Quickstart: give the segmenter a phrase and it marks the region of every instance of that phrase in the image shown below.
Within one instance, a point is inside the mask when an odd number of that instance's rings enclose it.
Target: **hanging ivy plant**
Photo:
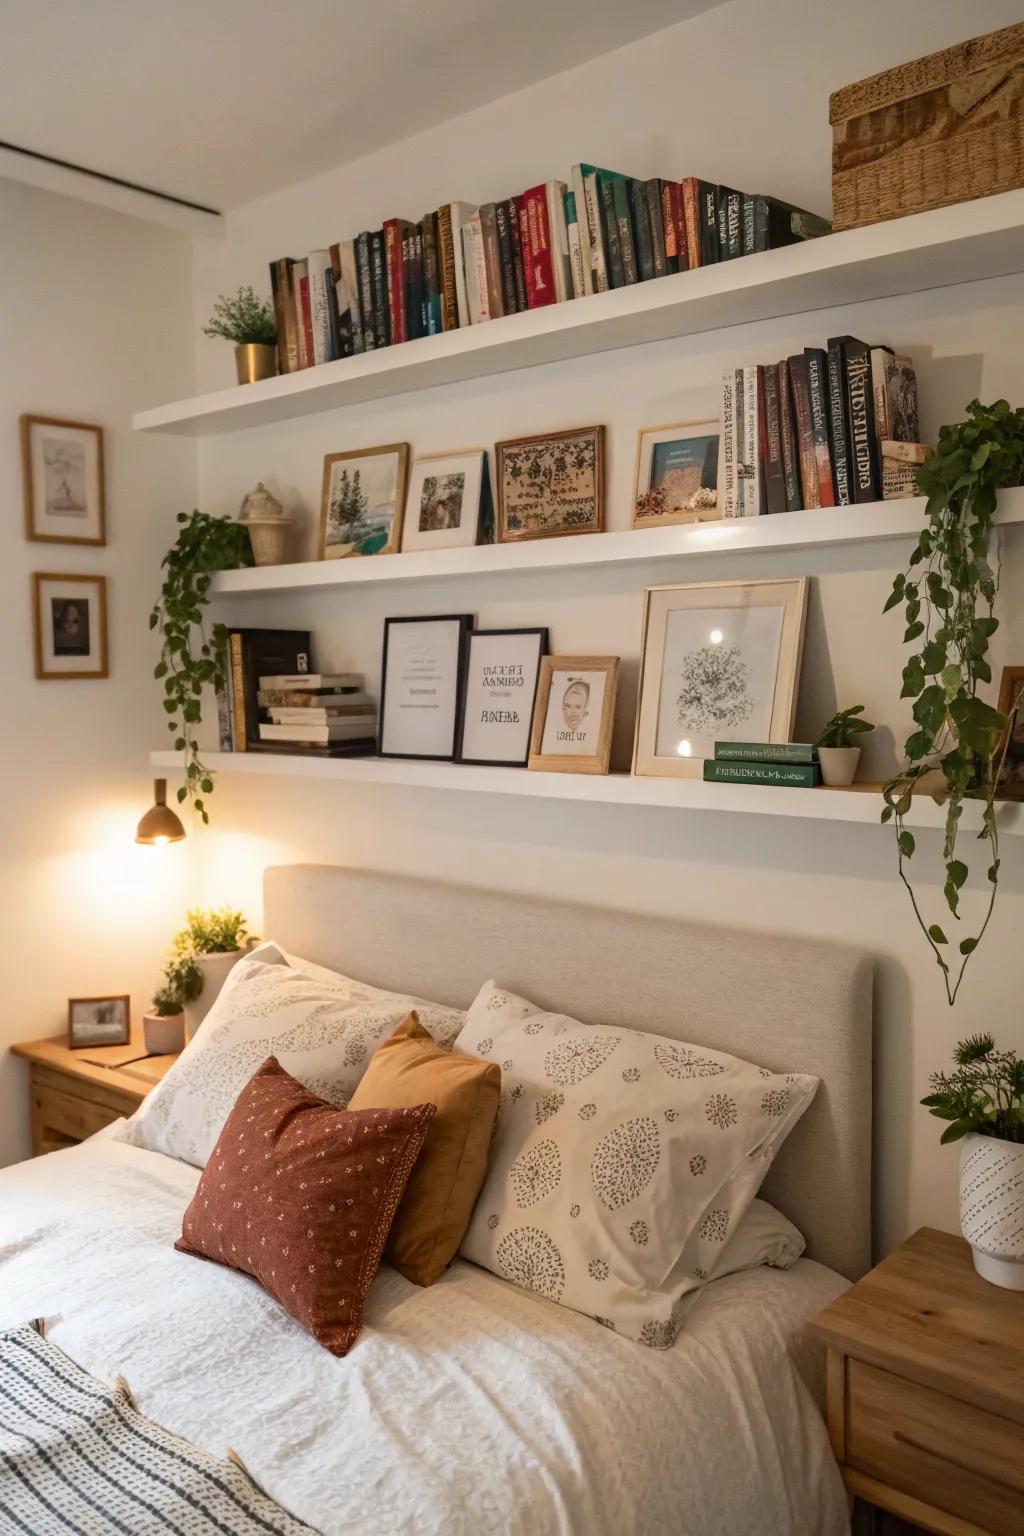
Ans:
[[[164,579],[160,595],[150,615],[150,629],[161,629],[161,657],[153,675],[164,683],[164,706],[176,751],[183,752],[185,783],[176,791],[179,803],[188,799],[205,825],[209,819],[203,797],[213,792],[213,779],[201,760],[197,738],[204,686],[220,691],[226,686],[225,672],[227,628],[217,623],[208,634],[204,619],[213,573],[253,564],[247,528],[237,523],[195,511],[190,515],[178,514],[179,532],[176,541],[163,560]]]
[[[885,786],[882,820],[896,828],[899,875],[908,892],[915,916],[940,967],[949,1004],[954,1004],[969,958],[983,937],[995,904],[999,869],[998,833],[994,805],[1008,733],[1006,717],[979,696],[979,689],[992,682],[987,647],[999,624],[993,613],[999,580],[998,562],[990,559],[997,490],[1024,482],[1024,409],[1012,410],[1004,399],[986,407],[973,400],[962,423],[941,428],[937,448],[918,472],[918,485],[927,499],[926,523],[905,572],[897,574],[884,611],[903,605],[906,619],[905,642],[918,644],[903,670],[902,698],[912,699],[916,727],[905,743],[908,765]],[[950,941],[939,922],[927,923],[907,872],[915,851],[915,839],[904,823],[917,781],[938,768],[945,782],[937,797],[946,803],[943,898],[954,921],[960,921],[960,898],[970,870],[958,853],[958,834],[964,799],[980,800],[982,824],[978,839],[987,843],[989,895],[978,931],[958,941],[959,961],[952,961]]]

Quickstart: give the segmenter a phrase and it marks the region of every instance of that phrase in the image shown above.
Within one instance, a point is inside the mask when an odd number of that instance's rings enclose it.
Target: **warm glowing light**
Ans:
[[[716,645],[722,643],[723,637],[723,632],[719,629],[716,628],[710,632],[709,639],[711,644]]]
[[[679,742],[677,746],[677,754],[682,757],[688,757],[692,756],[692,744],[687,738]]]

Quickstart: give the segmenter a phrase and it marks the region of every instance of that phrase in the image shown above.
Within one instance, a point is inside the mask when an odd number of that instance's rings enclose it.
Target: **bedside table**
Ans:
[[[1024,1528],[1024,1295],[990,1285],[974,1272],[968,1244],[960,1238],[924,1227],[820,1314],[810,1327],[827,1345],[827,1415],[832,1446],[849,1492],[938,1536],[1020,1536]]]
[[[146,1057],[141,1027],[133,1029],[129,1045],[70,1050],[65,1035],[11,1045],[12,1053],[30,1061],[31,1129],[33,1157],[78,1143],[116,1119],[131,1114],[178,1058],[174,1055]]]

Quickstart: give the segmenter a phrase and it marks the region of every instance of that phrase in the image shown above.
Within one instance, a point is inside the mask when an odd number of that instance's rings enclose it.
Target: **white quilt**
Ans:
[[[696,1304],[672,1349],[648,1349],[460,1261],[433,1288],[421,1290],[383,1268],[369,1299],[364,1332],[347,1359],[334,1359],[292,1322],[252,1279],[173,1251],[198,1169],[112,1140],[103,1133],[82,1146],[0,1172],[0,1328],[43,1316],[49,1338],[88,1371],[107,1381],[124,1374],[142,1412],[217,1456],[234,1448],[263,1489],[292,1513],[330,1536],[757,1536],[842,1536],[848,1529],[845,1498],[821,1417],[823,1362],[801,1325],[842,1289],[840,1277],[805,1259],[786,1272],[761,1269],[716,1281]]]

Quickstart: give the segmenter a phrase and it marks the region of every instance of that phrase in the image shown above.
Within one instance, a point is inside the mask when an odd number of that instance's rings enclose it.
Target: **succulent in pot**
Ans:
[[[181,1050],[185,1042],[183,1002],[180,991],[165,977],[165,984],[154,993],[151,1004],[151,1011],[143,1015],[144,1038],[147,1054],[152,1055],[172,1054]]]
[[[233,296],[219,295],[209,322],[203,329],[206,336],[219,337],[234,342],[238,384],[251,383],[274,376],[277,371],[276,322],[273,310],[267,302],[257,297],[251,285],[241,287]]]
[[[864,705],[856,705],[836,713],[823,729],[816,742],[823,781],[830,787],[846,787],[854,782],[862,748],[856,738],[874,730],[874,725],[863,717]]]

